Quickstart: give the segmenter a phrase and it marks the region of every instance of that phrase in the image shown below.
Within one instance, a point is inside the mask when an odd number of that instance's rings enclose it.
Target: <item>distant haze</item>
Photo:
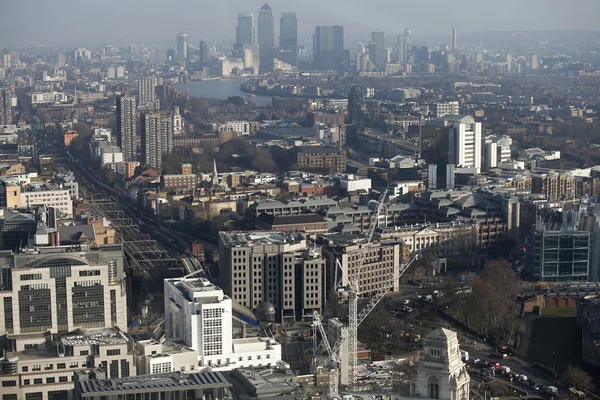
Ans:
[[[191,45],[200,40],[213,40],[234,39],[237,13],[253,12],[256,16],[264,1],[244,0],[1,0],[0,45],[21,44],[96,44],[136,42],[174,42],[176,34],[181,31],[188,33]],[[437,34],[449,35],[453,26],[457,26],[459,34],[495,30],[600,30],[600,0],[453,0],[273,0],[268,2],[274,11],[277,32],[281,12],[297,12],[300,37],[310,35],[316,25],[344,25],[347,34],[381,29],[392,35],[402,32],[408,26],[415,36]]]

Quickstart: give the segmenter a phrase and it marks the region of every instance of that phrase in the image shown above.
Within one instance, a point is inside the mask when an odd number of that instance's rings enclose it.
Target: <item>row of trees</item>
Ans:
[[[520,284],[516,274],[513,270],[511,263],[503,259],[498,259],[486,262],[483,271],[476,277],[468,281],[467,285],[471,287],[471,292],[454,295],[453,304],[454,314],[462,319],[462,323],[468,328],[476,331],[485,337],[494,337],[498,342],[514,346],[516,334],[522,326],[522,321],[519,315],[516,299],[521,293]]]

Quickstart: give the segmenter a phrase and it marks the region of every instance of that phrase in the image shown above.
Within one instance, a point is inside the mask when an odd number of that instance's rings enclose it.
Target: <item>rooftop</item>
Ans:
[[[100,329],[93,329],[87,330],[83,329],[79,329],[62,338],[61,340],[64,345],[68,346],[91,345],[120,344],[126,344],[132,342],[131,338],[117,328],[102,328]]]
[[[240,245],[247,246],[258,245],[281,244],[297,244],[306,240],[305,234],[296,232],[267,231],[263,232],[259,231],[253,231],[251,232],[220,232],[219,234],[222,242],[227,245],[231,246]]]
[[[170,388],[182,388],[186,389],[201,388],[231,387],[224,374],[220,372],[209,372],[183,373],[178,371],[169,373],[146,375],[115,379],[97,380],[93,379],[83,380],[79,382],[83,396],[94,393],[115,393],[119,392],[128,393],[132,393],[143,390],[154,390],[163,391]]]

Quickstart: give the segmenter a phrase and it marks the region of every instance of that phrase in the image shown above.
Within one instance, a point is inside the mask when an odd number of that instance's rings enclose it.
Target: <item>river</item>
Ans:
[[[230,96],[238,96],[243,97],[246,101],[253,102],[260,107],[271,104],[272,96],[258,95],[251,97],[247,97],[247,94],[240,89],[240,85],[246,80],[242,79],[230,79],[218,80],[214,80],[192,81],[188,83],[175,84],[171,86],[182,93],[186,93],[188,87],[192,97],[202,97],[222,99],[226,99]]]

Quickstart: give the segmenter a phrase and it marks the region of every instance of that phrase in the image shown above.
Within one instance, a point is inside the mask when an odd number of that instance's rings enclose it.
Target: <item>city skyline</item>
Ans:
[[[1,45],[34,43],[43,44],[96,43],[142,41],[165,41],[176,32],[184,31],[194,38],[205,40],[234,40],[238,13],[252,13],[256,15],[264,2],[258,1],[252,3],[230,0],[216,4],[209,13],[192,0],[183,0],[181,9],[186,11],[170,17],[171,8],[155,0],[150,0],[143,9],[132,4],[108,0],[100,4],[77,2],[73,0],[57,0],[49,4],[23,0],[4,8],[4,22],[0,28]],[[600,14],[600,4],[592,0],[577,0],[578,7],[560,8],[557,0],[544,1],[536,0],[521,4],[514,0],[510,0],[501,4],[487,4],[484,10],[474,0],[460,0],[450,5],[437,0],[426,4],[410,4],[377,6],[379,2],[365,4],[357,2],[352,8],[338,0],[332,0],[326,4],[312,0],[303,3],[274,0],[269,3],[278,21],[282,13],[293,12],[297,13],[299,36],[308,38],[317,25],[344,25],[348,35],[381,30],[394,34],[402,34],[402,26],[410,26],[416,31],[432,35],[443,34],[447,37],[454,26],[462,34],[487,31],[597,30],[596,16]],[[105,24],[89,25],[76,15],[93,15],[96,20],[102,20]],[[29,16],[31,24],[24,25],[17,22],[20,16],[34,9],[38,11]],[[61,21],[61,29],[56,29],[51,23],[56,20]],[[367,22],[359,22],[367,13],[373,17]],[[537,18],[542,6],[545,14],[543,19]],[[279,34],[279,26],[275,23],[275,37]],[[459,22],[465,20],[470,20],[468,26]],[[518,5],[519,13],[513,13],[514,7]],[[115,7],[119,8],[120,13],[113,13]]]

